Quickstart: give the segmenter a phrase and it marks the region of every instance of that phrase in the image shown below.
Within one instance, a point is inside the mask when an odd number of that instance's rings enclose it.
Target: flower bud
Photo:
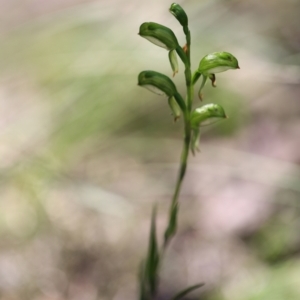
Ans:
[[[146,22],[141,25],[139,31],[139,35],[147,39],[154,44],[165,49],[170,50],[176,49],[179,45],[179,44],[175,35],[172,30],[167,27],[163,26],[163,25],[152,22]]]
[[[202,122],[203,122],[210,118],[227,118],[227,117],[223,108],[223,107],[217,104],[212,104],[212,103],[203,106],[194,110],[191,115],[191,127],[195,129],[199,128]]]
[[[169,10],[175,17],[183,27],[187,27],[188,25],[188,18],[185,12],[179,4],[173,3],[170,8]]]

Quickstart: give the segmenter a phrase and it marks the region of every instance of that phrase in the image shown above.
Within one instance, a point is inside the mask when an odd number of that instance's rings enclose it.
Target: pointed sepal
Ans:
[[[207,80],[207,76],[203,74],[202,82],[198,92],[198,96],[201,102],[203,99],[202,90],[205,85],[205,84]]]
[[[173,50],[169,51],[169,59],[170,63],[173,73],[173,78],[179,70],[178,64],[178,60],[177,57],[176,50]]]
[[[174,118],[174,122],[175,122],[179,119],[181,114],[181,110],[177,102],[174,97],[170,97],[168,100],[168,103],[170,108],[172,112],[172,114]]]
[[[192,131],[191,148],[191,150],[194,156],[196,153],[197,150],[199,153],[200,149],[199,147],[200,141],[200,129],[198,128],[193,128]]]

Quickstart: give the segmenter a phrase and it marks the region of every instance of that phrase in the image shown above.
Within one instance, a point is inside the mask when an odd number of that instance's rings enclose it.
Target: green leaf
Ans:
[[[147,284],[145,276],[145,269],[144,262],[142,262],[139,269],[139,277],[140,295],[139,299],[142,300],[149,300],[149,295],[147,287]]]
[[[205,284],[203,283],[199,283],[201,284],[197,284],[186,289],[180,292],[171,299],[172,300],[177,300],[181,299],[189,293],[203,286]]]
[[[172,50],[179,46],[179,44],[175,35],[171,29],[160,24],[152,22],[146,22],[141,25],[138,34],[142,37],[147,39],[154,44],[160,47],[164,48],[168,50]]]
[[[153,209],[151,221],[151,225],[149,241],[148,253],[146,262],[145,275],[145,279],[148,284],[151,295],[155,295],[157,289],[158,281],[159,256],[157,240],[156,235],[156,208],[154,207]]]

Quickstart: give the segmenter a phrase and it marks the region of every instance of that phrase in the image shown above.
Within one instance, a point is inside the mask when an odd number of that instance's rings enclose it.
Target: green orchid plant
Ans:
[[[200,128],[202,123],[208,120],[215,119],[223,119],[227,118],[224,109],[220,105],[212,103],[193,109],[194,87],[200,77],[202,76],[202,82],[199,89],[198,95],[201,101],[203,97],[202,92],[208,77],[211,81],[213,86],[216,86],[216,78],[215,74],[231,69],[239,69],[238,61],[231,53],[225,52],[214,52],[203,57],[200,61],[199,66],[192,75],[191,68],[191,35],[188,26],[188,18],[185,12],[180,5],[173,3],[169,10],[174,17],[178,20],[182,27],[186,38],[186,44],[181,48],[176,37],[172,30],[160,24],[152,22],[143,23],[140,27],[139,31],[139,35],[152,43],[169,51],[169,59],[174,76],[179,71],[177,56],[178,55],[184,66],[184,71],[186,87],[186,95],[185,100],[178,91],[173,81],[167,76],[158,72],[150,70],[141,72],[138,76],[138,85],[168,99],[168,103],[175,121],[182,115],[184,126],[184,137],[179,172],[169,212],[168,223],[165,230],[163,245],[159,246],[156,234],[156,208],[153,209],[148,250],[148,254],[141,264],[139,276],[140,300],[152,300],[156,298],[158,293],[159,273],[161,263],[166,249],[177,230],[177,218],[179,206],[178,199],[185,174],[187,166],[188,157],[190,151],[195,155],[196,151],[199,150]],[[192,291],[201,287],[204,283],[200,283],[181,291],[170,300],[179,300]]]

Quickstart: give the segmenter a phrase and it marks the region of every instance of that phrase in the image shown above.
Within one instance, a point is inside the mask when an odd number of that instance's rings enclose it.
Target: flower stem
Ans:
[[[173,236],[175,235],[177,227],[177,213],[179,205],[178,199],[183,181],[186,171],[189,152],[191,140],[191,134],[190,115],[192,110],[193,90],[191,71],[190,52],[190,47],[191,41],[190,32],[187,27],[185,31],[186,35],[186,42],[185,53],[187,60],[185,64],[185,72],[186,86],[186,105],[187,103],[186,109],[184,112],[184,141],[181,155],[179,172],[171,204],[169,214],[169,221],[168,226],[166,230],[165,235],[164,249],[165,249]]]
[[[191,58],[190,60],[191,54],[191,38],[190,31],[187,27],[186,37],[187,45],[186,49],[188,50],[186,52],[188,63],[186,67],[185,74],[186,78],[187,98],[187,105],[189,114],[190,114],[192,110],[193,94],[193,88],[191,70]]]

